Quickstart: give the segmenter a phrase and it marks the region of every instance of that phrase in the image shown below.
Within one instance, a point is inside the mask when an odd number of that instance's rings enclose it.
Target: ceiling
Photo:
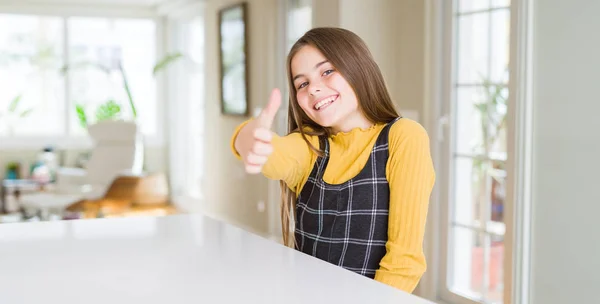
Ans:
[[[20,0],[18,3],[22,5],[33,5],[37,4],[42,5],[78,5],[76,6],[85,5],[114,6],[131,6],[148,8],[151,7],[155,7],[171,2],[189,2],[184,0]],[[0,0],[0,4],[15,4],[14,0]]]

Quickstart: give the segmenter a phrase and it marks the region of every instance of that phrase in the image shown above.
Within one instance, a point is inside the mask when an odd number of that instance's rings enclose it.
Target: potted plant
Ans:
[[[109,99],[95,110],[93,118],[89,115],[88,110],[82,103],[77,103],[75,106],[77,117],[80,125],[85,129],[92,122],[97,122],[105,120],[125,119],[122,115],[122,107],[120,103],[113,99]],[[116,70],[120,75],[122,79],[122,85],[127,97],[127,102],[130,109],[133,121],[137,120],[138,113],[135,101],[132,95],[127,75],[120,61],[116,66]],[[166,68],[171,64],[184,57],[182,53],[173,53],[165,56],[158,61],[154,66],[152,72],[154,76]],[[62,67],[63,74],[74,68],[82,68],[91,67],[99,70],[109,75],[113,72],[113,69],[98,63],[86,62],[82,62],[67,66]]]
[[[15,180],[20,178],[20,164],[17,162],[9,162],[6,166],[6,179],[11,180]]]

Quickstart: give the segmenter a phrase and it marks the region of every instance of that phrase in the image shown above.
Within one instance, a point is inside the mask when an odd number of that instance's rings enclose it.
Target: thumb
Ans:
[[[265,108],[262,110],[257,119],[258,123],[261,127],[267,128],[271,128],[276,115],[281,104],[281,94],[278,89],[274,89],[271,94],[269,101]]]

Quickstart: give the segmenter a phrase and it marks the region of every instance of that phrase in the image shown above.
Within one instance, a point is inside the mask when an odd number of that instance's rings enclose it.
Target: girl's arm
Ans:
[[[429,201],[435,178],[434,168],[430,153],[429,138],[424,128],[415,121],[402,118],[391,127],[389,136],[390,154],[387,165],[387,173],[390,189],[390,201],[387,252],[380,263],[380,267],[376,272],[376,280],[408,292],[413,292],[426,269],[426,262],[422,247]]]
[[[307,173],[311,165],[309,148],[305,141],[297,134],[280,137],[271,131],[274,121],[281,103],[281,94],[278,89],[274,89],[266,106],[256,118],[246,121],[235,130],[231,142],[231,146],[234,153],[244,164],[246,172],[253,174],[263,173],[268,178],[285,181],[290,189],[295,190],[303,175]]]
[[[301,183],[310,172],[317,156],[311,151],[306,143],[299,133],[293,133],[283,137],[273,133],[270,143],[272,147],[272,152],[268,157],[261,170],[262,174],[269,179],[278,180],[283,180],[293,191],[297,191]],[[243,159],[235,147],[235,141],[242,129],[252,120],[248,120],[237,127],[231,139],[231,148],[234,155],[240,160]],[[308,136],[311,143],[318,148],[318,137],[312,136]]]

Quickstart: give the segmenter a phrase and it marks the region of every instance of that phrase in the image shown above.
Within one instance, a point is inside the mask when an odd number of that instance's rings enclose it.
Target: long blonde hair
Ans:
[[[364,41],[351,31],[339,28],[324,27],[312,29],[304,34],[292,47],[287,58],[287,70],[289,91],[288,124],[288,133],[299,132],[314,153],[322,156],[323,152],[309,142],[307,135],[314,136],[331,135],[331,129],[319,125],[311,120],[300,107],[298,103],[291,68],[291,62],[296,53],[305,46],[309,45],[319,50],[345,79],[353,89],[357,97],[359,108],[368,120],[374,123],[388,123],[399,116],[392,101],[381,72]],[[291,247],[295,245],[294,226],[296,194],[281,180],[281,213],[283,240],[284,244]]]

